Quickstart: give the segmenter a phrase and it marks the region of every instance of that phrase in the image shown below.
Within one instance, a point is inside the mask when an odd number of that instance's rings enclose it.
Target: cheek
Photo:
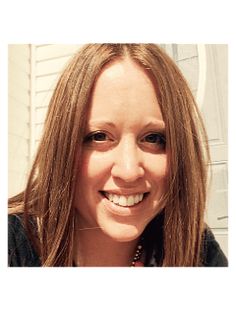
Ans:
[[[76,186],[74,202],[75,206],[81,210],[88,209],[89,203],[93,203],[94,197],[94,190],[101,189],[102,187],[102,182],[108,171],[106,161],[101,158],[101,153],[99,157],[99,155],[95,153],[83,152],[78,169],[77,179]]]
[[[103,157],[102,154],[94,153],[84,153],[82,157],[79,176],[81,178],[83,182],[93,180],[93,182],[95,181],[99,181],[98,178],[100,179],[109,169],[109,165],[104,155]]]
[[[167,155],[165,154],[158,154],[160,155],[153,156],[153,157],[148,159],[146,168],[147,166],[149,173],[152,175],[152,179],[154,179],[159,182],[161,181],[165,181],[167,178],[168,174]]]

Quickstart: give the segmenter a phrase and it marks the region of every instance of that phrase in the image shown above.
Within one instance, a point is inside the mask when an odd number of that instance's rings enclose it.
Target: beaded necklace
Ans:
[[[140,261],[143,251],[143,239],[142,237],[137,247],[133,260],[131,264],[131,267],[144,267],[144,263],[141,261]]]

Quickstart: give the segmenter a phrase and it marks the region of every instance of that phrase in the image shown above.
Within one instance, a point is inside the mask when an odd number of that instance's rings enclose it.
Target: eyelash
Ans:
[[[90,142],[100,143],[105,142],[107,139],[107,135],[105,132],[101,131],[95,131],[97,132],[92,132],[87,135],[84,140],[84,143],[92,143]],[[165,147],[166,143],[166,138],[164,134],[159,132],[153,132],[151,133],[146,135],[142,140],[142,141],[146,138],[151,136],[154,137],[158,138],[158,141],[150,142],[147,143],[151,144],[155,144],[160,145],[163,147]],[[100,134],[100,139],[102,134],[105,139],[103,140],[95,140],[95,138],[97,134],[97,138]]]
[[[158,138],[158,143],[157,141],[155,142],[148,142],[151,144],[165,145],[166,143],[166,139],[164,134],[160,133],[151,133],[147,135],[143,138],[146,138],[152,136],[156,136],[154,137]]]
[[[101,131],[95,131],[97,132],[92,132],[87,135],[84,140],[84,143],[95,142],[104,142],[104,140],[100,141],[97,141],[93,139],[95,136],[100,134],[100,135],[102,134],[106,136],[106,133]]]

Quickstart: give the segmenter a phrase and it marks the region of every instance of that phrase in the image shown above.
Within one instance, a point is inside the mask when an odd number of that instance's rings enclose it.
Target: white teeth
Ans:
[[[140,200],[140,198],[138,194],[137,194],[134,199],[135,204],[139,202]]]
[[[113,195],[113,199],[110,201],[112,201],[117,204],[119,203],[119,196],[115,195]]]
[[[119,205],[120,206],[133,206],[136,204],[137,204],[143,200],[144,194],[138,194],[126,196],[122,195],[121,196],[116,194],[106,193],[105,192],[106,197],[112,202]]]
[[[134,196],[129,196],[127,202],[127,206],[133,206],[135,202],[134,200]]]
[[[119,205],[122,206],[127,206],[127,200],[125,196],[120,196],[119,199]]]

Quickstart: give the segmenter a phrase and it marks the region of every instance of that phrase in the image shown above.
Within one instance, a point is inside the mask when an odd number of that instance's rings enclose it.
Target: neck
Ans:
[[[136,239],[130,242],[118,242],[114,240],[108,236],[99,229],[87,229],[89,230],[78,231],[76,235],[75,240],[74,261],[77,266],[89,266],[93,267],[112,266],[121,267],[130,266],[132,262],[139,238]]]

